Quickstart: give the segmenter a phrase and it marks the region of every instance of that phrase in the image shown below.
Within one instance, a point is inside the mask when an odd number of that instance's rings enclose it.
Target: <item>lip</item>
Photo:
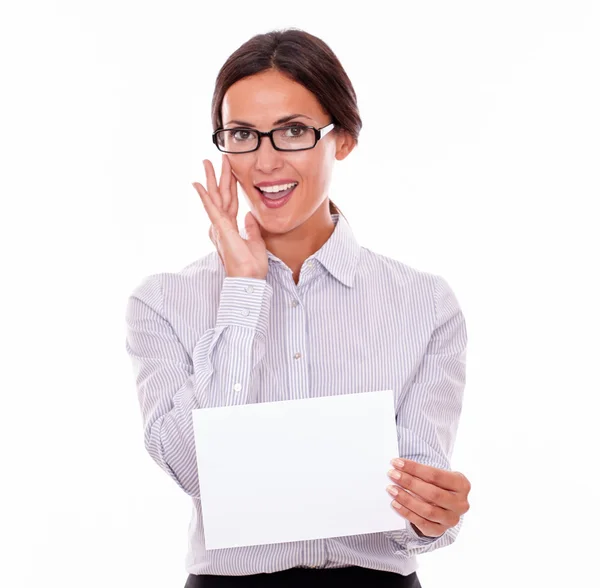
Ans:
[[[293,179],[289,179],[283,178],[285,179],[281,179],[273,181],[264,181],[254,184],[256,188],[261,187],[267,187],[271,186],[278,185],[293,183],[298,183],[298,181]]]
[[[277,209],[282,207],[286,205],[295,193],[296,185],[287,195],[277,200],[271,200],[267,198],[262,194],[258,188],[256,189],[264,206],[268,209]]]

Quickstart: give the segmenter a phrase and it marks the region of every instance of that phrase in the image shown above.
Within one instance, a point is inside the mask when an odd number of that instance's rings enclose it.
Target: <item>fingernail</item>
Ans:
[[[396,458],[394,459],[393,459],[391,463],[397,467],[401,468],[405,466],[404,461]]]
[[[397,496],[398,492],[398,488],[392,485],[391,485],[386,487],[387,491],[393,496]]]
[[[394,479],[398,480],[401,478],[401,474],[397,470],[393,469],[388,472],[388,475]]]

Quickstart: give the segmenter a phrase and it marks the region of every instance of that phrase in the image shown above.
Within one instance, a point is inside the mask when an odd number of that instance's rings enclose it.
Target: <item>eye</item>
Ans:
[[[246,129],[238,129],[236,130],[232,130],[231,135],[235,141],[245,141],[253,137],[254,135],[253,131]]]
[[[287,127],[286,126],[286,130],[290,132],[287,137],[301,137],[306,131],[306,126],[297,124]]]

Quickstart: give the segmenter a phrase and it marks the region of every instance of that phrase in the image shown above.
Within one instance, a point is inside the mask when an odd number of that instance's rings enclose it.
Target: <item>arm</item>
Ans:
[[[258,368],[264,357],[270,307],[273,290],[266,280],[254,278],[226,277],[223,283],[215,326],[205,332],[196,344],[190,357],[165,316],[161,284],[158,277],[152,275],[139,285],[128,299],[126,311],[126,350],[132,360],[137,392],[143,419],[145,447],[153,459],[189,495],[199,498],[199,488],[192,418],[192,410],[207,407],[249,403],[255,397]]]
[[[462,401],[466,378],[466,357],[467,335],[465,320],[453,291],[443,277],[438,277],[435,290],[436,319],[433,332],[422,361],[413,380],[406,391],[400,395],[397,410],[397,425],[400,456],[439,469],[450,470],[450,462],[462,407]],[[406,530],[385,532],[387,536],[394,541],[398,548],[397,552],[409,556],[434,550],[454,542],[462,525],[463,519],[462,515],[458,524],[437,537],[424,537],[408,520]]]

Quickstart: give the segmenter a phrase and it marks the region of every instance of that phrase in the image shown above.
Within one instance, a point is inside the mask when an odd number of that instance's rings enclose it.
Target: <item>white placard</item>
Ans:
[[[398,455],[398,447],[393,390],[220,407],[193,410],[193,420],[206,550],[372,533],[405,528],[405,521],[391,506],[392,497],[386,492],[386,486],[392,483],[387,473],[391,467],[390,460]]]

